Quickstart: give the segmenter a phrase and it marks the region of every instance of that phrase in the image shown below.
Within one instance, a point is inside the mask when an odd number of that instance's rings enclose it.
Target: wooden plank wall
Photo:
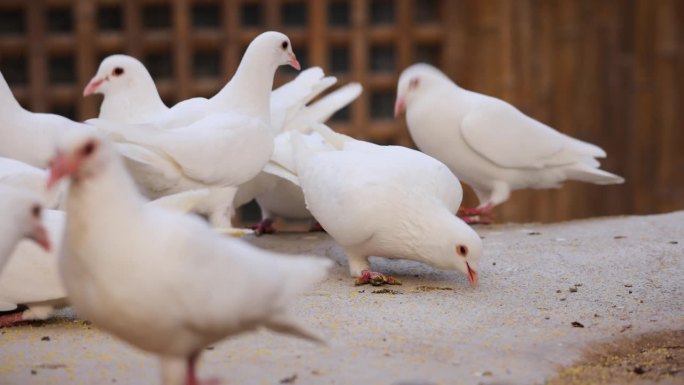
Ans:
[[[357,137],[382,143],[412,145],[403,121],[391,118],[396,78],[403,68],[416,61],[434,62],[463,87],[503,98],[531,115],[565,133],[598,144],[609,152],[604,168],[627,177],[626,185],[605,187],[569,183],[563,190],[515,192],[511,200],[497,210],[499,221],[552,221],[601,215],[653,213],[684,209],[684,159],[683,78],[684,0],[279,0],[266,1],[244,0],[3,0],[0,4],[0,67],[21,103],[36,111],[53,111],[82,120],[96,115],[99,98],[81,98],[81,92],[102,58],[111,53],[127,53],[142,59],[155,75],[163,98],[170,104],[191,96],[213,94],[229,79],[249,41],[263,30],[274,29],[288,33],[303,66],[318,65],[340,78],[340,82],[359,81],[366,87],[363,96],[346,112],[335,117],[333,127]],[[292,70],[280,70],[276,83],[281,83],[295,76]],[[468,192],[465,204],[474,204],[474,197]]]

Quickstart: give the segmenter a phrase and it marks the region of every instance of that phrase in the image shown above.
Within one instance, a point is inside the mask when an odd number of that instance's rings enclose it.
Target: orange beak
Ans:
[[[406,107],[404,98],[402,96],[398,96],[395,103],[394,110],[394,115],[396,119],[397,117],[404,111]]]
[[[470,267],[468,263],[466,262],[467,267],[468,271],[468,278],[472,287],[474,288],[477,286],[478,282],[478,273]]]
[[[48,234],[44,226],[39,222],[35,227],[33,233],[29,238],[35,242],[43,248],[46,252],[50,252],[51,246]]]
[[[68,175],[72,175],[76,171],[78,166],[77,162],[63,154],[59,152],[55,156],[50,163],[50,173],[49,178],[47,184],[47,189],[52,189],[56,185],[59,180]]]
[[[99,78],[96,76],[97,77],[93,77],[89,83],[85,88],[83,92],[83,97],[88,96],[94,94],[97,90],[97,88],[107,79],[105,78]]]
[[[300,64],[296,58],[295,54],[291,52],[290,57],[290,65],[297,70],[301,70],[301,68]]]

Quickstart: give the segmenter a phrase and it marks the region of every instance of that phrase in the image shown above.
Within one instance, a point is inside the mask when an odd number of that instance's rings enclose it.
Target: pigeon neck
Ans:
[[[15,98],[8,84],[0,72],[0,111],[5,112],[15,110],[22,109],[18,102]]]
[[[260,116],[268,123],[270,120],[270,95],[273,85],[273,79],[278,65],[266,60],[256,53],[248,49],[243,58],[236,72],[233,77],[219,93],[211,99],[221,108],[221,110]]]
[[[128,89],[108,93],[101,105],[99,117],[100,118],[127,123],[146,123],[149,119],[149,117],[162,112],[168,109],[162,100],[151,77],[148,76],[139,82],[131,83]]]

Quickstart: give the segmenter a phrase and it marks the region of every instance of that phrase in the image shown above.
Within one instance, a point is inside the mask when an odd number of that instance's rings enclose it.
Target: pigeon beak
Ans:
[[[300,64],[297,59],[294,53],[290,53],[290,60],[289,64],[294,68],[299,71],[301,68]]]
[[[50,252],[51,246],[48,234],[44,226],[39,222],[38,222],[34,228],[33,232],[29,238],[35,242],[43,248],[46,252]]]
[[[97,88],[107,79],[105,78],[99,78],[96,76],[94,77],[93,77],[89,83],[85,88],[83,92],[83,97],[88,96],[94,94],[97,90]]]
[[[468,271],[468,278],[472,287],[474,288],[477,286],[478,280],[478,275],[477,271],[473,270],[467,262],[466,263]]]
[[[404,111],[406,107],[404,98],[400,96],[399,95],[396,100],[394,108],[394,114],[395,118],[396,118]]]
[[[55,184],[65,176],[73,174],[77,168],[77,164],[74,160],[59,152],[55,156],[50,163],[50,173],[47,185],[48,190],[53,188]]]

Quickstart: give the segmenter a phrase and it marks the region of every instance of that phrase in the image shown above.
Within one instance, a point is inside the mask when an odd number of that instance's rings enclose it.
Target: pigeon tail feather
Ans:
[[[616,184],[624,183],[625,179],[619,176],[597,168],[592,167],[584,163],[577,163],[566,168],[565,172],[568,179],[597,184],[601,185]]]
[[[286,311],[281,311],[268,319],[264,324],[265,327],[275,332],[286,334],[305,339],[318,344],[325,344],[325,340],[318,334],[310,330],[302,323],[288,312]]]

